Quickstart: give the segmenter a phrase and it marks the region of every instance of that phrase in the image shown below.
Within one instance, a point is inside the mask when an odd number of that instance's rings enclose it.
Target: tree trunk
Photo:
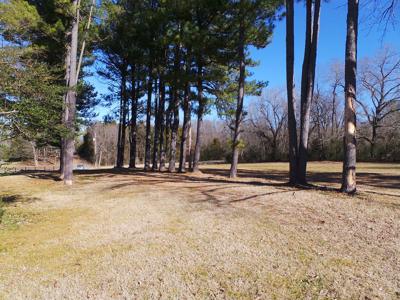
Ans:
[[[345,110],[344,155],[343,168],[342,185],[341,190],[346,193],[356,193],[356,113],[355,109],[356,91],[357,56],[358,19],[358,0],[348,0],[347,29],[346,43],[345,60]]]
[[[130,142],[130,155],[129,168],[136,168],[136,155],[137,135],[137,121],[138,99],[138,88],[136,88],[136,83],[135,79],[136,73],[136,69],[134,65],[132,66],[131,83],[131,126],[130,135],[131,133]]]
[[[64,108],[64,121],[69,134],[65,138],[63,150],[64,151],[63,166],[63,174],[64,184],[68,185],[72,185],[73,179],[73,157],[75,149],[74,138],[75,140],[75,121],[76,105],[77,63],[78,34],[79,30],[79,20],[80,16],[78,4],[78,0],[73,0],[73,7],[75,11],[74,17],[72,23],[70,54],[70,67],[68,89],[66,97],[66,104]]]
[[[184,112],[184,116],[182,128],[181,142],[180,149],[180,156],[179,167],[178,171],[181,172],[185,172],[186,162],[186,153],[187,141],[189,130],[190,119],[191,113],[189,100],[190,94],[190,90],[189,83],[186,83],[184,99],[183,108]]]
[[[170,86],[169,91],[169,102],[166,114],[166,119],[165,138],[165,149],[166,155],[168,152],[168,160],[169,162],[170,154],[171,134],[172,122],[172,97],[173,99],[171,88]]]
[[[198,62],[198,68],[197,72],[198,80],[197,84],[198,100],[197,124],[196,142],[195,145],[193,165],[193,172],[199,172],[199,165],[201,152],[202,140],[203,118],[205,110],[206,102],[205,104],[205,99],[203,97],[203,87],[202,74],[203,70],[201,62]]]
[[[377,123],[376,118],[374,118],[372,125],[372,133],[370,147],[370,157],[372,161],[375,157],[375,148],[377,136],[378,121]]]
[[[288,123],[289,145],[289,184],[296,184],[298,179],[297,176],[298,143],[297,140],[297,131],[296,112],[294,90],[294,0],[286,0],[286,65],[287,87],[288,109]]]
[[[272,140],[271,149],[272,147],[272,155],[271,159],[273,162],[277,161],[277,154],[278,150],[277,147],[278,143],[277,138],[278,138],[277,133],[273,133]]]
[[[123,168],[124,164],[124,158],[126,135],[126,127],[127,107],[127,103],[126,82],[127,76],[126,71],[126,67],[125,65],[121,71],[121,76],[120,99],[120,119],[118,136],[117,151],[117,161],[116,168]]]
[[[151,72],[152,72],[152,68],[150,65],[149,70],[149,75],[147,93],[146,117],[146,130],[145,155],[144,170],[146,171],[150,170],[151,150],[151,102],[152,92],[153,80]]]
[[[165,168],[166,154],[164,142],[165,126],[165,87],[164,78],[160,76],[160,95],[159,112],[160,134],[160,138],[159,142],[160,150],[159,148],[160,157],[159,162],[160,160],[159,170],[164,172]]]
[[[120,100],[119,117],[118,127],[117,146],[117,154],[115,167],[120,168],[121,154],[121,142],[122,124],[122,112],[123,102],[121,94],[120,96]]]
[[[170,158],[169,165],[169,169],[168,167],[169,172],[175,172],[176,154],[177,139],[178,135],[179,123],[179,104],[178,93],[177,88],[174,88],[173,97],[173,112],[172,110],[173,118],[171,134]]]
[[[314,13],[312,16],[312,0],[307,0],[307,17],[306,36],[305,49],[302,73],[301,103],[300,139],[298,165],[298,182],[301,184],[307,184],[306,175],[308,148],[308,143],[310,127],[310,116],[311,104],[313,96],[314,86],[315,72],[319,26],[320,6],[320,0],[315,0],[314,9]]]
[[[93,134],[93,142],[94,146],[93,144],[94,152],[94,164],[96,169],[98,166],[98,158],[97,160],[98,156],[98,152],[97,139],[97,135],[95,131],[93,132],[92,130]]]
[[[245,62],[244,39],[244,20],[242,20],[240,25],[239,34],[239,46],[238,50],[239,56],[239,77],[238,92],[236,113],[235,120],[235,124],[233,140],[232,147],[232,159],[230,171],[230,178],[234,178],[237,177],[237,169],[239,156],[240,144],[241,122],[242,122],[243,114],[244,89],[245,87]]]
[[[102,151],[100,148],[99,155],[97,164],[100,168],[101,167],[102,155]]]
[[[71,56],[71,47],[70,43],[67,47],[65,61],[65,68],[66,72],[65,77],[66,86],[68,89],[69,85],[70,70]],[[60,170],[59,168],[60,174],[60,178],[63,179],[64,175],[64,169],[65,149],[65,137],[62,136],[60,142]],[[62,120],[64,123],[65,126],[66,124],[66,115],[65,117],[66,110],[64,106],[62,116]],[[65,107],[67,105],[67,93],[64,94],[63,101]],[[67,33],[67,38],[70,38],[68,34]]]
[[[180,47],[178,44],[175,49],[174,75],[173,93],[172,105],[173,121],[171,133],[170,159],[169,164],[169,169],[168,167],[169,172],[175,172],[176,154],[176,149],[178,133],[179,125],[179,106],[178,83],[178,77],[180,69]]]
[[[127,121],[127,117],[128,107],[127,109],[128,101],[128,97],[127,93],[126,86],[127,77],[126,68],[124,68],[124,71],[122,83],[122,87],[123,107],[122,126],[121,135],[121,167],[124,167],[125,155],[126,134]]]
[[[34,162],[35,167],[38,167],[39,166],[38,159],[38,155],[35,142],[31,141],[30,144],[31,144],[33,156]]]
[[[60,164],[59,169],[60,175],[60,179],[63,179],[64,173],[64,166],[65,150],[64,152],[65,146],[65,139],[66,138],[62,137],[60,143],[60,153],[59,162]],[[64,120],[64,117],[63,118]]]
[[[155,93],[159,92],[158,93],[155,98],[155,109],[154,116],[155,114],[154,129],[154,139],[153,148],[152,167],[152,171],[154,171],[158,170],[159,148],[159,144],[160,124],[160,93],[159,88],[157,84],[159,81],[155,80]]]
[[[337,95],[336,91],[337,87],[336,84],[333,89],[332,96],[332,107],[331,124],[332,127],[331,130],[332,139],[337,133],[337,127],[338,129],[337,122],[336,103],[336,99]]]
[[[188,143],[187,154],[189,161],[189,166],[188,164],[189,170],[192,170],[193,165],[192,150],[192,123],[190,118],[189,121],[188,128],[189,126],[188,133]]]

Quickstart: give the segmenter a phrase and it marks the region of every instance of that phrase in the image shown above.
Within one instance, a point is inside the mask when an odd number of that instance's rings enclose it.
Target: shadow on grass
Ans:
[[[293,192],[295,189],[287,183],[288,179],[288,175],[286,171],[271,170],[265,171],[241,169],[238,172],[239,180],[232,180],[228,178],[229,170],[213,168],[209,169],[203,169],[201,175],[190,173],[146,172],[141,169],[113,168],[109,169],[102,169],[80,170],[73,172],[78,176],[78,180],[94,180],[112,178],[123,175],[127,175],[126,178],[119,178],[118,183],[111,186],[107,186],[105,190],[115,190],[136,185],[145,185],[156,186],[165,185],[165,189],[169,189],[168,183],[202,183],[202,193],[213,202],[218,203],[218,199],[213,194],[218,190],[226,188],[225,184],[229,184],[230,188],[237,186],[266,186],[273,187],[278,190],[270,193]],[[297,186],[296,189],[308,189],[332,192],[339,192],[338,188],[341,180],[341,174],[337,172],[308,172],[308,178],[311,185],[303,186]],[[358,184],[375,188],[379,188],[400,189],[400,176],[375,173],[370,173],[362,172],[357,174],[357,178]],[[48,180],[60,181],[58,172],[23,172],[12,175],[25,175],[32,178]],[[387,193],[378,190],[368,191],[368,193],[386,196],[399,197],[400,195]],[[252,195],[239,199],[234,199],[234,202],[239,202],[262,196],[263,195]]]
[[[357,183],[360,185],[365,185],[379,188],[400,189],[400,176],[396,175],[391,175],[376,173],[371,173],[361,172],[357,174]],[[308,179],[311,184],[303,188],[318,189],[328,191],[337,191],[338,189],[330,187],[330,185],[339,185],[341,181],[341,173],[333,172],[308,172]],[[238,176],[244,178],[261,178],[274,181],[287,182],[288,180],[288,175],[286,171],[266,171],[244,170],[242,169],[238,171]],[[229,170],[217,169],[206,169],[202,171],[205,174],[224,176],[229,176]]]

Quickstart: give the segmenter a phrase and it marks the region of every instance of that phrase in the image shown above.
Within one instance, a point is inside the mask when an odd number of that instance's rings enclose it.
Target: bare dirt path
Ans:
[[[319,190],[298,190],[286,186],[281,178],[262,177],[260,173],[267,173],[265,167],[246,166],[241,172],[251,171],[253,175],[233,181],[222,176],[224,167],[210,167],[201,175],[183,174],[165,174],[106,170],[82,172],[77,178],[77,184],[67,189],[48,174],[25,175],[0,177],[1,196],[6,203],[0,226],[0,298],[11,299],[83,299],[303,299],[400,299],[400,193],[396,186],[378,188],[366,184],[361,187],[361,194],[355,197],[343,196],[336,192]],[[398,171],[365,171],[395,179]],[[276,173],[283,172],[276,166],[272,166]]]

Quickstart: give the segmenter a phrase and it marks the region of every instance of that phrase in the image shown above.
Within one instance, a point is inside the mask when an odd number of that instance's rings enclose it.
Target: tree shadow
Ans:
[[[238,169],[238,179],[228,179],[229,170],[210,168],[203,169],[201,174],[185,173],[177,173],[144,171],[140,169],[114,168],[109,169],[95,169],[74,171],[79,180],[92,179],[95,181],[102,179],[107,180],[114,177],[127,175],[126,178],[120,177],[115,184],[105,186],[103,190],[116,190],[127,187],[143,185],[161,187],[166,190],[171,190],[172,184],[182,183],[201,184],[198,188],[201,193],[211,202],[218,206],[222,205],[226,205],[226,200],[221,202],[215,194],[229,187],[229,188],[249,186],[260,187],[273,187],[279,190],[258,195],[252,195],[237,199],[233,199],[232,203],[240,202],[263,196],[279,193],[290,192],[301,189],[306,189],[338,193],[341,179],[341,174],[337,172],[308,172],[308,177],[310,184],[305,186],[292,186],[288,184],[288,176],[287,171],[273,170],[264,171],[258,170]],[[370,173],[362,172],[357,174],[358,185],[376,188],[400,189],[400,176],[376,173]],[[33,178],[48,180],[60,181],[58,172],[27,172],[23,171],[18,174],[23,175]],[[373,190],[366,193],[396,197],[400,197],[400,195],[392,194],[385,191]]]
[[[6,195],[0,195],[0,202],[1,202],[5,204],[10,204],[19,201],[21,201],[22,197],[23,196],[14,194],[16,195],[4,194]]]
[[[368,186],[379,188],[400,189],[400,175],[392,175],[377,173],[371,173],[361,172],[357,174],[357,181],[359,185]],[[299,188],[312,189],[316,189],[324,191],[338,191],[338,188],[331,187],[334,185],[340,185],[341,181],[341,173],[335,172],[308,172],[307,176],[310,184],[306,186],[298,186]],[[242,178],[260,178],[280,182],[286,182],[289,180],[287,171],[270,170],[266,171],[252,170],[240,169],[238,172],[238,176]],[[201,171],[205,174],[223,176],[229,176],[229,170],[217,169],[205,169]]]
[[[5,193],[7,194],[0,194],[0,204],[9,205],[17,203],[17,202],[30,203],[34,202],[39,200],[39,198],[33,197],[28,197],[18,194],[11,194]]]
[[[6,176],[9,177],[15,176],[22,175],[26,176],[30,178],[41,179],[46,180],[61,181],[59,174],[60,173],[56,171],[52,171],[32,170],[21,170],[16,172],[5,175],[2,176]]]

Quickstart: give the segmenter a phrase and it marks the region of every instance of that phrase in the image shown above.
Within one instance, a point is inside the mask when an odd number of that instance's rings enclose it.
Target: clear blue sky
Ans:
[[[328,2],[323,1],[321,9],[320,31],[319,35],[317,61],[317,82],[318,80],[318,73],[321,73],[333,60],[344,61],[344,54],[346,31],[346,17],[347,11],[346,0],[331,0]],[[269,87],[285,87],[285,19],[276,24],[271,43],[265,49],[251,49],[250,51],[252,58],[260,63],[258,67],[252,68],[253,78],[258,80],[269,81]],[[359,59],[368,56],[372,56],[385,45],[390,45],[400,51],[400,24],[397,24],[397,28],[389,27],[384,37],[382,34],[382,29],[376,26],[372,26],[366,12],[361,5],[360,10],[359,49],[358,55]],[[305,10],[304,3],[297,3],[295,7],[295,79],[297,83],[300,77],[304,48],[305,22]],[[99,94],[106,92],[106,85],[93,76],[90,80],[96,87]],[[105,110],[100,108],[100,114],[104,114]]]
[[[344,61],[346,30],[346,19],[347,11],[346,0],[331,0],[327,3],[323,1],[321,9],[320,31],[318,44],[317,65],[318,70],[325,68],[334,60]],[[285,19],[276,24],[276,26],[271,44],[261,50],[251,49],[251,56],[256,60],[260,62],[260,65],[252,69],[255,79],[269,81],[269,86],[274,87],[281,87],[285,86],[285,23]],[[361,59],[366,56],[374,55],[384,45],[388,44],[400,50],[400,24],[398,24],[397,33],[392,27],[388,28],[386,35],[382,38],[382,28],[375,27],[371,27],[368,21],[367,16],[362,7],[360,7],[359,49],[358,56]],[[305,10],[304,3],[297,3],[295,7],[295,75],[296,81],[300,78],[304,49],[305,21]]]

